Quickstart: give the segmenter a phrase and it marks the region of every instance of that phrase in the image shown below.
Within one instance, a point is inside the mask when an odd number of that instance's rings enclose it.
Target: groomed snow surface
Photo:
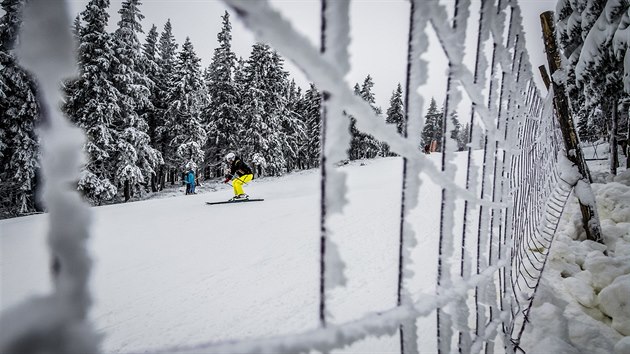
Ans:
[[[208,206],[204,202],[228,199],[232,192],[224,185],[205,184],[206,193],[190,196],[178,195],[139,202],[92,208],[93,220],[89,250],[95,262],[91,285],[94,302],[90,315],[93,324],[103,336],[101,350],[107,353],[152,351],[203,342],[264,337],[303,332],[318,327],[319,257],[319,175],[317,169],[281,177],[256,180],[245,188],[251,196],[265,198],[264,202]],[[547,270],[524,340],[524,347],[531,346],[529,352],[609,352],[628,353],[628,313],[630,258],[630,174],[623,174],[617,182],[594,186],[606,239],[606,257],[601,246],[583,240],[578,209],[574,201],[568,207],[552,248]],[[395,306],[398,265],[398,238],[402,163],[400,157],[354,162],[338,169],[348,174],[349,204],[341,215],[331,221],[332,236],[346,265],[347,287],[333,290],[327,302],[332,324],[360,318],[367,313],[389,309]],[[50,292],[49,257],[45,240],[48,221],[45,214],[0,221],[0,239],[1,311],[13,306],[30,296]],[[410,217],[419,242],[412,253],[414,277],[409,287],[414,298],[422,292],[431,293],[435,291],[440,202],[440,188],[424,178],[417,207]],[[339,352],[400,352],[398,335],[392,337],[372,338],[357,343]],[[435,316],[418,320],[420,352],[436,352]],[[466,156],[463,152],[456,157],[458,184],[464,185]],[[439,165],[441,154],[431,154],[429,158]],[[480,150],[475,156],[478,164],[482,157]]]
[[[318,169],[281,177],[255,180],[245,188],[246,193],[266,201],[232,205],[205,205],[205,201],[226,200],[232,196],[232,189],[224,185],[205,185],[207,193],[185,196],[182,187],[179,196],[92,208],[93,224],[89,250],[95,261],[91,282],[94,303],[90,316],[97,330],[103,334],[102,351],[109,353],[145,351],[201,342],[253,338],[303,332],[318,327],[319,259],[319,176]],[[342,216],[332,220],[331,229],[346,267],[347,287],[334,290],[328,304],[331,324],[359,318],[368,313],[395,307],[398,271],[398,236],[400,207],[402,159],[387,158],[354,163],[339,168],[348,174],[349,203]],[[14,305],[31,295],[50,292],[49,261],[45,238],[48,221],[45,214],[0,221],[1,247],[2,310]],[[427,181],[421,194],[422,212],[414,213],[416,231],[423,235],[413,256],[418,269],[412,292],[434,292],[437,263],[437,237],[439,226],[440,189]],[[351,351],[398,352],[398,337],[367,340],[352,347]],[[419,334],[424,348],[436,348],[435,319],[431,318]],[[441,155],[435,154],[430,157],[438,164]],[[465,165],[465,154],[458,161]]]

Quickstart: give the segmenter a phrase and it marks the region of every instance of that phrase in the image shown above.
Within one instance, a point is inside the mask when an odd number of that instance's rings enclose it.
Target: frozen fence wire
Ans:
[[[561,138],[553,116],[552,95],[548,96],[542,109],[537,108],[537,114],[526,120],[519,132],[522,144],[522,150],[514,159],[512,183],[516,186],[514,193],[513,225],[513,245],[511,259],[511,283],[514,301],[511,311],[512,322],[508,328],[511,333],[511,340],[515,348],[519,348],[520,342],[546,261],[559,221],[574,184],[568,181],[563,165],[567,164],[566,159],[560,150]]]
[[[48,244],[54,265],[51,272],[55,290],[50,294],[29,299],[6,313],[0,319],[0,352],[55,352],[76,353],[97,352],[99,339],[86,318],[91,302],[88,284],[91,267],[91,259],[87,253],[86,244],[89,233],[89,211],[82,201],[77,191],[67,187],[75,181],[82,159],[83,134],[79,129],[70,125],[63,116],[57,103],[61,101],[60,83],[62,79],[73,74],[75,68],[73,44],[65,4],[46,0],[30,0],[24,11],[24,25],[20,34],[21,42],[18,53],[21,64],[34,74],[38,83],[38,98],[41,104],[45,126],[42,133],[43,147],[42,165],[45,183],[44,200],[49,212]]]
[[[471,196],[474,183],[468,183],[466,192],[450,183],[454,178],[450,170],[452,155],[447,137],[444,142],[442,171],[433,171],[423,158],[416,153],[413,138],[393,136],[386,126],[380,125],[366,105],[351,95],[333,64],[324,57],[311,56],[304,58],[310,51],[308,42],[299,40],[299,35],[293,32],[289,23],[280,20],[281,16],[262,2],[250,6],[236,1],[225,1],[241,14],[244,22],[257,32],[261,40],[269,41],[286,56],[295,61],[316,84],[340,102],[344,108],[356,116],[359,129],[389,143],[395,151],[405,158],[405,175],[421,172],[436,180],[439,176],[443,190],[440,264],[451,264],[454,256],[453,230],[455,198],[461,197],[477,209],[477,275],[498,264],[500,260],[515,254],[511,267],[502,269],[491,277],[499,290],[492,287],[475,296],[475,337],[487,332],[487,326],[498,323],[495,319],[500,312],[512,306],[522,306],[521,299],[508,288],[518,287],[525,273],[532,269],[542,270],[543,258],[522,257],[524,248],[534,240],[521,237],[533,224],[513,223],[515,206],[523,207],[533,217],[528,220],[546,220],[544,235],[554,229],[567,196],[561,185],[554,190],[551,186],[557,180],[553,173],[549,179],[542,168],[554,170],[557,159],[557,129],[552,132],[552,143],[540,142],[545,148],[535,148],[544,155],[525,155],[537,157],[528,163],[528,176],[516,168],[524,166],[523,162],[514,163],[512,152],[530,143],[532,124],[528,121],[538,117],[540,104],[539,95],[532,82],[531,69],[525,47],[519,6],[515,1],[486,1],[480,6],[481,22],[475,76],[461,62],[465,33],[465,20],[469,15],[470,1],[455,1],[454,19],[448,19],[446,8],[435,1],[412,1],[412,28],[410,32],[410,71],[419,54],[414,52],[414,41],[421,36],[414,33],[413,26],[424,28],[428,18],[449,61],[450,70],[445,115],[461,98],[453,93],[458,84],[473,102],[473,120],[477,118],[483,127],[485,135],[484,170],[482,174],[482,190],[479,196]],[[470,330],[466,324],[466,301],[461,301],[460,307],[450,312],[460,313],[459,324],[453,324],[447,319],[439,336],[441,351],[449,351],[454,338],[453,327],[460,331],[458,345],[468,347]],[[484,39],[492,37],[493,52],[487,102],[482,95],[487,81],[483,79],[487,63],[481,52]],[[544,185],[532,200],[511,197],[520,188],[532,188],[531,182]],[[470,269],[466,269],[465,253],[461,252],[460,280],[470,278]],[[451,285],[451,268],[441,273],[437,283],[444,281],[445,288]],[[401,255],[405,253],[404,220],[406,214],[402,211]],[[540,207],[548,197],[560,200],[546,209]],[[473,211],[473,207],[464,211],[463,220],[468,220]],[[510,318],[503,328],[514,329],[514,324]],[[506,22],[508,26],[508,38],[502,38]],[[412,172],[406,172],[408,162],[413,162]],[[470,244],[462,237],[462,250]],[[529,277],[536,280],[541,275],[539,271]],[[413,12],[416,8],[421,15],[414,18]],[[449,129],[449,121],[445,119],[445,132]],[[520,141],[512,146],[508,141]],[[410,188],[405,183],[404,194]],[[512,272],[516,272],[516,278],[511,279]],[[406,200],[403,193],[403,210]],[[407,92],[414,92],[414,85]]]

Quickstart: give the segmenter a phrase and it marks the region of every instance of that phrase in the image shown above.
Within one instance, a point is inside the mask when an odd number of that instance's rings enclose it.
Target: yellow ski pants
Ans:
[[[233,178],[233,187],[235,195],[237,196],[241,194],[244,194],[243,187],[242,189],[243,184],[250,182],[253,178],[253,174],[249,174],[238,177]]]

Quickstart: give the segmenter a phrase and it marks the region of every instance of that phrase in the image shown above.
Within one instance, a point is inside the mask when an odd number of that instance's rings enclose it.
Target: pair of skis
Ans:
[[[231,199],[226,201],[210,202],[206,202],[207,205],[230,204],[234,203],[253,202],[258,201],[262,201],[265,199],[255,199],[245,198],[243,199]],[[227,184],[231,186],[233,185],[229,183],[228,183]]]
[[[252,199],[248,198],[246,199],[240,199],[223,201],[213,202],[206,202],[207,205],[230,204],[235,203],[242,203],[251,202],[262,201],[265,199]]]

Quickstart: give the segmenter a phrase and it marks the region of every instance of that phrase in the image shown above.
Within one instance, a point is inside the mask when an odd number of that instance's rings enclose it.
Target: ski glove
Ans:
[[[228,183],[229,182],[231,178],[230,177],[226,177],[224,181],[224,183]]]

